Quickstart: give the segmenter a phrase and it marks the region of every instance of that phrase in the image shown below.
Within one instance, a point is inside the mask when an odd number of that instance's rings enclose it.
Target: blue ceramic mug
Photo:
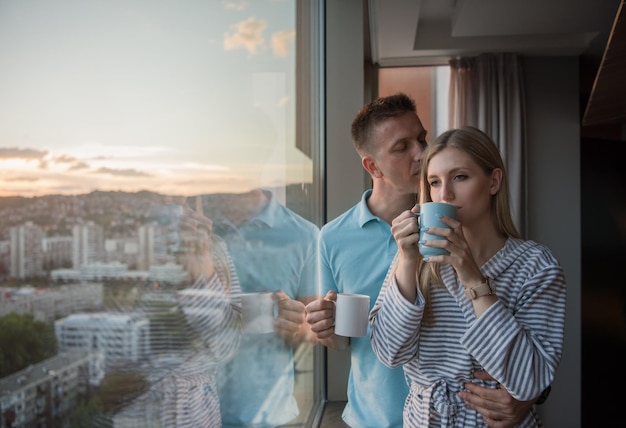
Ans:
[[[430,234],[421,230],[426,227],[430,228],[434,227],[445,228],[449,228],[449,226],[439,220],[439,216],[445,216],[456,219],[457,210],[455,206],[446,203],[438,202],[428,202],[420,205],[420,213],[418,213],[420,229],[420,241],[427,240],[442,240],[446,238],[436,235]],[[425,246],[420,243],[419,246],[420,253],[425,257],[440,255],[449,255],[448,251],[440,248]]]

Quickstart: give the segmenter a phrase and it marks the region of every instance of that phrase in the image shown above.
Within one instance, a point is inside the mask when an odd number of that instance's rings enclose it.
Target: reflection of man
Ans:
[[[205,205],[207,214],[213,219],[214,233],[218,235],[227,243],[229,253],[234,261],[242,292],[272,291],[277,307],[277,318],[274,323],[274,332],[265,334],[243,334],[236,356],[218,370],[218,390],[221,404],[224,427],[271,427],[287,423],[298,416],[298,407],[294,394],[294,348],[312,337],[305,321],[304,306],[317,294],[317,226],[291,211],[277,201],[271,192],[256,189],[246,193],[223,195],[211,195]]]

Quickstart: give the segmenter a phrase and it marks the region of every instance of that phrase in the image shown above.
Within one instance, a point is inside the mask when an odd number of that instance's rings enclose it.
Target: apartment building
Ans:
[[[0,317],[13,313],[22,314],[31,314],[35,319],[46,322],[52,322],[59,318],[67,316],[74,312],[91,311],[101,308],[103,303],[103,285],[99,283],[82,283],[78,284],[59,285],[53,288],[40,289],[24,288],[16,289],[10,288],[0,289]]]
[[[106,367],[109,368],[118,363],[138,362],[149,353],[150,345],[149,321],[147,317],[137,314],[97,313],[76,313],[55,322],[55,331],[60,351],[80,350],[87,351],[103,351]]]
[[[104,361],[102,352],[79,351],[75,350],[63,353],[1,379],[0,380],[0,428],[17,427],[62,427],[69,426],[69,416],[83,398],[87,396],[91,388],[100,384],[104,376]]]

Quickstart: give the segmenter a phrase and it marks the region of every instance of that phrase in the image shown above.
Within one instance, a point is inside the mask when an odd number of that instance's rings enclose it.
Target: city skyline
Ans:
[[[68,1],[62,2],[0,2],[0,52],[5,64],[0,71],[0,196],[40,196],[50,194],[84,194],[95,190],[136,192],[143,190],[185,195],[221,192],[243,192],[255,187],[277,187],[311,180],[312,162],[294,147],[295,4],[293,0],[185,2],[183,7],[177,3],[136,0],[121,3]]]

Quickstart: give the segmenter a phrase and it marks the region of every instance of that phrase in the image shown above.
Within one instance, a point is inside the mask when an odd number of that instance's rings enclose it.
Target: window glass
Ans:
[[[399,92],[404,92],[415,100],[418,114],[428,134],[427,139],[430,141],[449,128],[448,114],[449,66],[396,67],[380,68],[378,84],[379,90],[379,96],[387,96]]]
[[[318,24],[313,18],[317,1],[158,0],[94,1],[70,0],[48,2],[27,0],[0,2],[0,208],[0,343],[12,343],[0,351],[0,424],[53,425],[60,421],[69,426],[215,426],[220,420],[224,426],[306,426],[320,399],[316,352],[302,327],[304,305],[317,293],[316,239],[321,217],[319,141],[316,75]]]

